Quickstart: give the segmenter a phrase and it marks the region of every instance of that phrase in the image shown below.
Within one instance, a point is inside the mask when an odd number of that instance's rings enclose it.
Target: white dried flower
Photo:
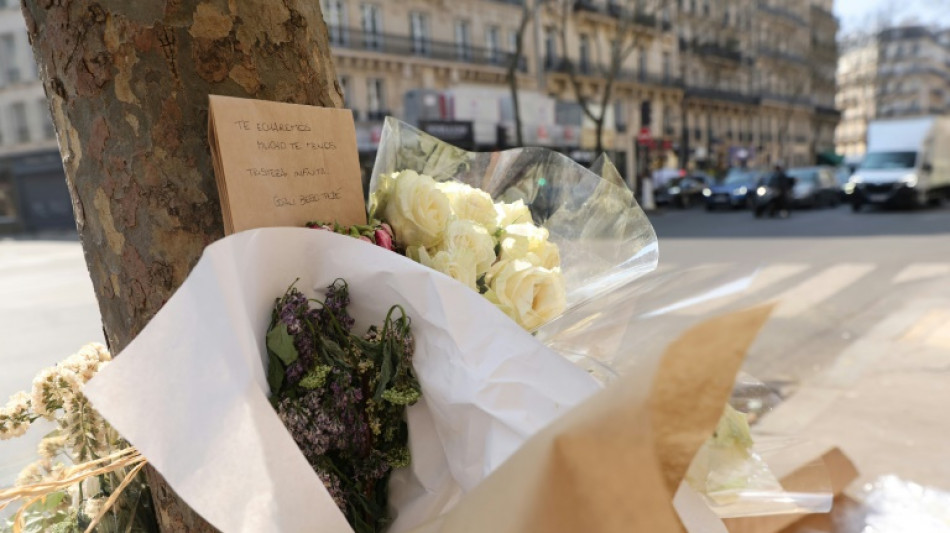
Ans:
[[[5,407],[0,410],[0,440],[5,440],[21,436],[26,432],[32,421],[32,414],[30,410],[30,396],[25,392],[21,391],[11,396]]]
[[[41,440],[37,448],[37,452],[39,456],[45,459],[52,459],[62,452],[66,443],[66,438],[63,434],[51,437],[47,437]]]
[[[97,517],[103,506],[106,501],[106,497],[95,497],[86,499],[83,503],[82,512],[84,515],[90,519]]]
[[[61,381],[59,371],[54,367],[44,369],[34,379],[32,386],[31,400],[34,413],[49,420],[54,420],[54,411],[62,406],[62,387],[66,384]]]
[[[43,481],[48,473],[50,465],[47,461],[42,460],[30,464],[23,469],[18,475],[15,481],[14,485],[18,487],[29,485]]]

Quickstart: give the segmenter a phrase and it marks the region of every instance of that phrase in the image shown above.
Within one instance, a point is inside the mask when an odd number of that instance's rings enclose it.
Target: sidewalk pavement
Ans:
[[[754,431],[764,434],[790,434],[813,440],[822,447],[839,446],[859,468],[860,476],[845,493],[858,499],[863,485],[885,475],[896,475],[904,480],[944,490],[950,490],[950,447],[946,444],[950,431],[950,386],[950,296],[935,295],[924,299],[913,300],[886,316],[865,336],[858,339],[838,357],[835,363],[816,379],[810,380],[790,398],[765,417]]]
[[[42,369],[64,359],[88,342],[104,342],[100,315],[80,244],[66,235],[61,238],[25,239],[0,239],[0,337],[3,341],[0,347],[0,405],[5,404],[9,396],[21,390],[29,390],[34,376]],[[0,487],[10,485],[22,467],[35,460],[35,448],[42,436],[54,428],[50,422],[33,428],[22,438],[0,442]]]

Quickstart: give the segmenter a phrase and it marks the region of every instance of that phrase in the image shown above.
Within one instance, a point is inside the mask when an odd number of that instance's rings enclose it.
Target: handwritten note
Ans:
[[[226,234],[259,227],[280,226],[301,226],[308,221],[316,220],[346,224],[364,224],[366,219],[353,118],[349,110],[326,108],[217,96],[209,96],[209,136],[218,188],[220,195]]]

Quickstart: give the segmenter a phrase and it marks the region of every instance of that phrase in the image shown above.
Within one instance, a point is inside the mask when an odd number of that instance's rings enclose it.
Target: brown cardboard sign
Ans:
[[[352,225],[366,223],[365,205],[356,144],[355,126],[350,110],[218,96],[209,96],[209,139],[220,198],[226,234],[262,227],[283,226],[301,226],[312,220]]]

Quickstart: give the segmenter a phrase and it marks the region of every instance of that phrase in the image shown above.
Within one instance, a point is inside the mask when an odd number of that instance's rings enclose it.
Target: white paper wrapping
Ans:
[[[273,303],[299,277],[296,286],[311,297],[341,276],[351,285],[351,310],[359,329],[382,322],[390,306],[400,303],[411,318],[417,343],[414,365],[423,390],[423,400],[408,411],[412,467],[394,476],[390,498],[399,515],[391,531],[404,531],[442,512],[512,454],[530,436],[599,389],[589,375],[545,347],[479,295],[455,281],[403,257],[349,237],[311,229],[273,228],[239,233],[210,245],[186,281],[140,335],[84,389],[97,410],[150,461],[184,500],[213,525],[223,531],[337,532],[351,530],[270,406],[264,368],[265,336]]]

